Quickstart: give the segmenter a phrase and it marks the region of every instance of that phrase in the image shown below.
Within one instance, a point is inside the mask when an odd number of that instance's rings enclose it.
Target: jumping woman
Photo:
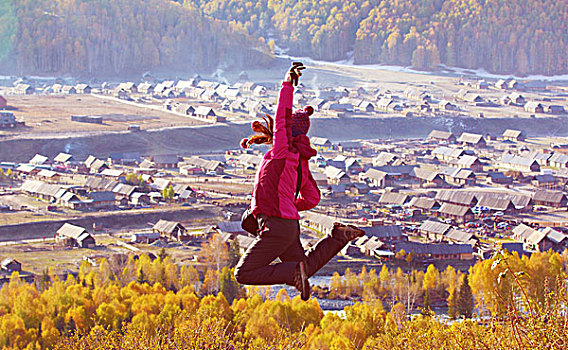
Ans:
[[[236,280],[241,284],[258,285],[286,284],[295,287],[300,293],[302,300],[309,300],[311,291],[308,278],[313,275],[352,240],[363,235],[364,231],[354,226],[335,223],[331,233],[321,239],[309,250],[305,252],[300,242],[299,211],[310,210],[320,202],[320,192],[310,172],[308,161],[318,153],[311,147],[307,135],[310,125],[310,116],[314,109],[309,106],[292,114],[294,87],[305,68],[301,62],[294,62],[281,86],[275,120],[267,115],[264,126],[258,121],[253,122],[252,128],[257,134],[241,141],[241,146],[247,148],[253,144],[271,144],[271,148],[265,155],[255,178],[251,204],[252,213],[258,223],[257,238],[241,258],[235,269]],[[281,260],[277,263],[272,262],[277,258]]]

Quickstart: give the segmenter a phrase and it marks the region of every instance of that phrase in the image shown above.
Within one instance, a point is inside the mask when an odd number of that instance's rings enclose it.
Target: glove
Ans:
[[[299,77],[302,75],[301,70],[304,70],[306,67],[300,62],[293,62],[291,67],[287,73],[285,79],[285,81],[290,82],[293,86],[297,86],[298,84]]]

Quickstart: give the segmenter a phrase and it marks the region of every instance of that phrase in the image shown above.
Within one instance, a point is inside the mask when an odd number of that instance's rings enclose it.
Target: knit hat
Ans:
[[[307,134],[310,127],[310,119],[309,117],[313,114],[314,110],[311,106],[307,106],[302,110],[301,108],[292,114],[292,125],[291,123],[292,136],[295,137],[302,134]]]

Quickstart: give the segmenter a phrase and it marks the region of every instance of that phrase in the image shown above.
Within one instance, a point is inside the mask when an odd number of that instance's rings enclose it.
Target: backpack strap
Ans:
[[[299,157],[298,165],[297,170],[297,180],[295,196],[295,201],[298,198],[301,186],[302,180],[302,173],[301,158]]]

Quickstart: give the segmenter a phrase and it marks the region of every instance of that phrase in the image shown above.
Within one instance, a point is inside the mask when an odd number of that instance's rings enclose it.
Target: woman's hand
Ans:
[[[301,70],[304,70],[306,67],[300,62],[293,62],[291,67],[286,74],[285,81],[286,81],[292,84],[292,86],[296,86],[298,85],[299,77],[302,75]]]

